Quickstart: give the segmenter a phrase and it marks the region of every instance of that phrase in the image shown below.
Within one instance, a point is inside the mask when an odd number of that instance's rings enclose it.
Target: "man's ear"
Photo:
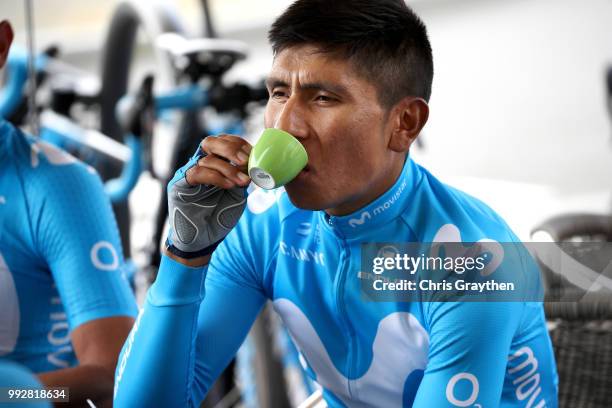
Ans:
[[[424,99],[417,97],[405,97],[392,108],[392,122],[391,137],[389,141],[389,148],[394,151],[399,152],[404,152],[408,151],[411,145],[417,138],[428,119],[429,113],[429,108],[427,103]]]
[[[2,68],[6,61],[11,44],[13,40],[14,36],[13,30],[10,24],[7,20],[0,21],[0,68]]]

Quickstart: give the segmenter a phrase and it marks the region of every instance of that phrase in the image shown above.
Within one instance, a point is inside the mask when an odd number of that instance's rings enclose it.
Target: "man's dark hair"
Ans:
[[[417,96],[429,101],[433,76],[433,63],[432,52],[425,25],[417,15],[401,0],[297,0],[274,22],[267,35],[275,56],[287,48],[311,43],[323,51],[349,60],[358,74],[373,83],[377,87],[379,103],[385,108],[389,108],[406,96]]]

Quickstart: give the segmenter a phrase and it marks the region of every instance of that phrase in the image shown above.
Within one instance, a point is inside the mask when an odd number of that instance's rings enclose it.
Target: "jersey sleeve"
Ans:
[[[196,347],[196,357],[192,397],[195,402],[201,401],[222,370],[227,366],[244,340],[267,298],[263,282],[264,271],[270,256],[264,249],[270,241],[265,228],[259,228],[263,219],[256,219],[248,208],[236,227],[216,250],[212,258],[205,284],[205,296],[199,311]]]
[[[123,256],[117,227],[110,203],[104,192],[102,182],[95,171],[64,152],[43,142],[33,144],[31,167],[22,173],[30,212],[35,245],[42,258],[47,262],[64,307],[71,329],[91,320],[114,316],[135,316],[137,311],[135,300],[125,276]]]
[[[148,293],[144,308],[124,346],[116,372],[114,405],[118,407],[144,406],[197,407],[219,374],[227,365],[246,336],[266,299],[261,278],[262,272],[259,268],[266,263],[266,254],[260,251],[263,236],[256,240],[254,235],[257,223],[247,209],[237,225],[214,252],[210,265],[203,268],[189,268],[163,255],[157,280]]]
[[[447,303],[432,303],[425,305],[430,335],[430,343],[427,366],[413,405],[414,408],[434,407],[494,407],[500,404],[508,357],[513,335],[519,325],[525,304],[521,302],[449,302]]]
[[[537,303],[541,296],[541,284],[538,270],[525,247],[516,241],[512,242],[483,241],[478,245],[464,247],[462,243],[445,243],[447,257],[456,249],[455,255],[466,256],[468,249],[477,250],[469,256],[486,256],[485,269],[464,273],[431,271],[427,277],[439,275],[454,283],[461,282],[478,283],[495,282],[512,284],[514,289],[510,291],[495,289],[486,291],[481,295],[463,291],[438,291],[434,294],[445,293],[444,298],[449,302],[423,301],[423,313],[430,337],[429,341],[428,362],[414,402],[414,407],[495,407],[500,405],[507,373],[507,369],[515,335],[524,332],[525,318],[530,312],[527,306],[532,302]],[[508,241],[515,237],[508,235]]]

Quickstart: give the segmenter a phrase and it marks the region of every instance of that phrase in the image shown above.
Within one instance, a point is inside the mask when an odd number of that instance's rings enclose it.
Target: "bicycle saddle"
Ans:
[[[157,37],[155,43],[157,47],[168,52],[174,57],[176,66],[195,80],[204,75],[221,75],[231,68],[235,62],[245,59],[248,52],[248,48],[246,44],[240,41],[235,40],[212,38],[198,38],[188,39],[176,33],[165,33]]]

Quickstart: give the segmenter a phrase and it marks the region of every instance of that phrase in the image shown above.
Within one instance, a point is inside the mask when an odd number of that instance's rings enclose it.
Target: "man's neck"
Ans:
[[[377,182],[373,184],[373,188],[369,189],[362,194],[346,202],[332,208],[324,209],[325,213],[331,216],[343,216],[353,213],[369,204],[382,195],[392,187],[398,179],[403,169],[405,162],[408,158],[407,154],[402,160],[396,160],[394,166],[391,167],[389,172],[381,177]]]

